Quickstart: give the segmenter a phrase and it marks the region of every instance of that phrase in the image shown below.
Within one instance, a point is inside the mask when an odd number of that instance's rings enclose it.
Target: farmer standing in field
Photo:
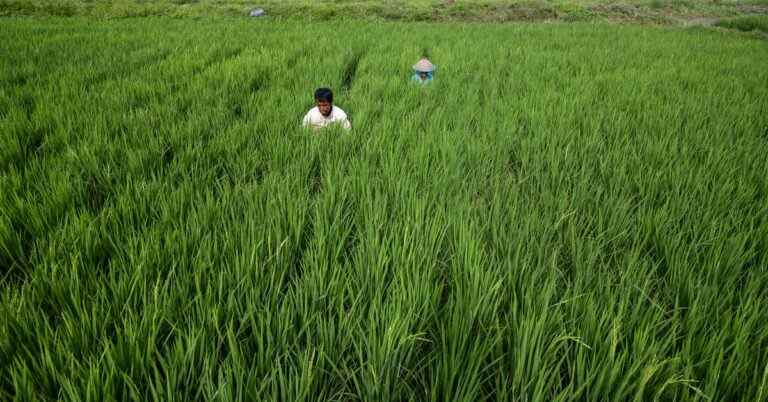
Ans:
[[[427,58],[421,58],[413,67],[414,73],[412,77],[412,81],[422,84],[430,83],[433,79],[435,69],[436,71],[436,66],[430,62]]]
[[[330,88],[320,88],[315,91],[314,98],[316,106],[310,110],[305,116],[302,123],[304,127],[310,127],[315,130],[331,125],[336,124],[340,125],[347,130],[351,130],[351,125],[345,112],[341,109],[333,105],[333,94]]]

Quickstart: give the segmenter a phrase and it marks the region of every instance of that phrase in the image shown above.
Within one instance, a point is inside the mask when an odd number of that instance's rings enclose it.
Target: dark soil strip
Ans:
[[[345,64],[345,67],[343,71],[342,77],[341,92],[348,92],[351,88],[354,82],[356,76],[359,63],[364,53],[361,52],[354,52]]]

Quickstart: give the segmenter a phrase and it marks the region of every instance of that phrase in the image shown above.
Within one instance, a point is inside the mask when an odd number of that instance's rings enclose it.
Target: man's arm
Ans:
[[[348,115],[343,111],[339,109],[337,113],[338,113],[337,118],[337,122],[346,130],[350,130],[351,128],[351,124],[348,118]]]

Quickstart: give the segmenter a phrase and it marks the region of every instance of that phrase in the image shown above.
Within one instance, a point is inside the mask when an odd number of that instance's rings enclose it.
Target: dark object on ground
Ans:
[[[260,8],[254,8],[256,9],[252,9],[249,14],[250,17],[262,17],[266,16],[266,13],[264,9]]]

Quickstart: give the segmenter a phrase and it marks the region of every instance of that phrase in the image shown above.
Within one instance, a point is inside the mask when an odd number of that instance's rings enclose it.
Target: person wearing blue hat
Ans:
[[[433,79],[436,66],[432,63],[426,58],[422,58],[412,67],[414,72],[412,77],[412,81],[422,84],[430,83]]]

